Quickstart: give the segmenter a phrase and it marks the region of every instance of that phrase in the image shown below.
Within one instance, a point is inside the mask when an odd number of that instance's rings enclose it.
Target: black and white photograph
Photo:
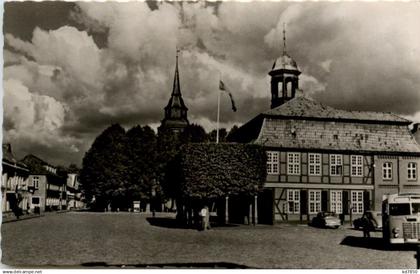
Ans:
[[[301,270],[330,269],[372,270],[393,269],[403,273],[418,273],[420,261],[420,1],[395,2],[227,1],[150,1],[121,2],[7,1],[3,3],[2,139],[1,220],[1,269],[134,269],[145,271],[152,269],[252,269]]]

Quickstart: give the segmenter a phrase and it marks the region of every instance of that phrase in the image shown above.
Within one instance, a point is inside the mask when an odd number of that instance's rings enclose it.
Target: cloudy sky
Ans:
[[[201,124],[209,131],[215,127],[219,74],[232,92],[238,108],[238,112],[232,113],[228,97],[222,97],[221,112],[222,125],[229,128],[234,124],[242,124],[270,106],[270,97],[268,73],[275,59],[281,54],[282,24],[287,23],[287,51],[297,62],[302,72],[300,86],[308,96],[334,107],[348,109],[394,112],[420,122],[420,3],[296,3],[274,2],[172,3],[154,2],[108,3],[33,2],[29,3],[6,3],[4,17],[4,110],[3,133],[5,141],[11,142],[18,159],[31,152],[54,164],[78,164],[96,136],[112,123],[121,123],[126,129],[136,124],[158,126],[171,92],[174,71],[176,47],[182,48],[179,64],[182,95],[189,109],[188,115],[190,122]]]

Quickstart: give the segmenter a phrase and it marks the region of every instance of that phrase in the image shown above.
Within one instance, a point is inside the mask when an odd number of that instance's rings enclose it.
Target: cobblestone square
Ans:
[[[174,215],[157,215],[156,222],[151,222],[149,214],[123,213],[68,213],[64,214],[51,214],[43,217],[2,224],[2,263],[16,267],[31,266],[45,267],[50,266],[99,266],[156,267],[209,267],[268,268],[339,268],[354,269],[377,268],[381,269],[398,268],[415,268],[414,249],[408,248],[393,250],[385,250],[382,245],[380,232],[373,233],[371,239],[363,239],[361,231],[354,230],[347,226],[336,229],[319,229],[305,225],[283,224],[272,226],[249,226],[221,227],[202,232],[191,229],[182,229],[166,225],[156,225],[172,219]]]

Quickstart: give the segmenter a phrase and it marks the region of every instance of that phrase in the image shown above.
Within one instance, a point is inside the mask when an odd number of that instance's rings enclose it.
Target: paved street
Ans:
[[[302,225],[285,224],[273,226],[256,226],[222,227],[203,232],[173,227],[171,220],[159,214],[155,220],[150,220],[150,215],[129,213],[68,213],[64,214],[51,214],[44,217],[2,224],[2,262],[7,265],[20,266],[42,266],[53,265],[76,266],[118,266],[122,265],[144,267],[240,267],[265,268],[415,268],[414,249],[385,251],[382,246],[379,233],[374,233],[369,242],[361,237],[363,233],[349,228],[329,229],[319,229]]]

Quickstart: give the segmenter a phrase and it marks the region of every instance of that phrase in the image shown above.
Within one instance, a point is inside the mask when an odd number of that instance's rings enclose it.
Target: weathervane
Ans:
[[[178,58],[180,50],[177,44],[176,49],[176,70],[178,70]]]
[[[285,23],[283,23],[283,55],[286,55],[286,30]]]

